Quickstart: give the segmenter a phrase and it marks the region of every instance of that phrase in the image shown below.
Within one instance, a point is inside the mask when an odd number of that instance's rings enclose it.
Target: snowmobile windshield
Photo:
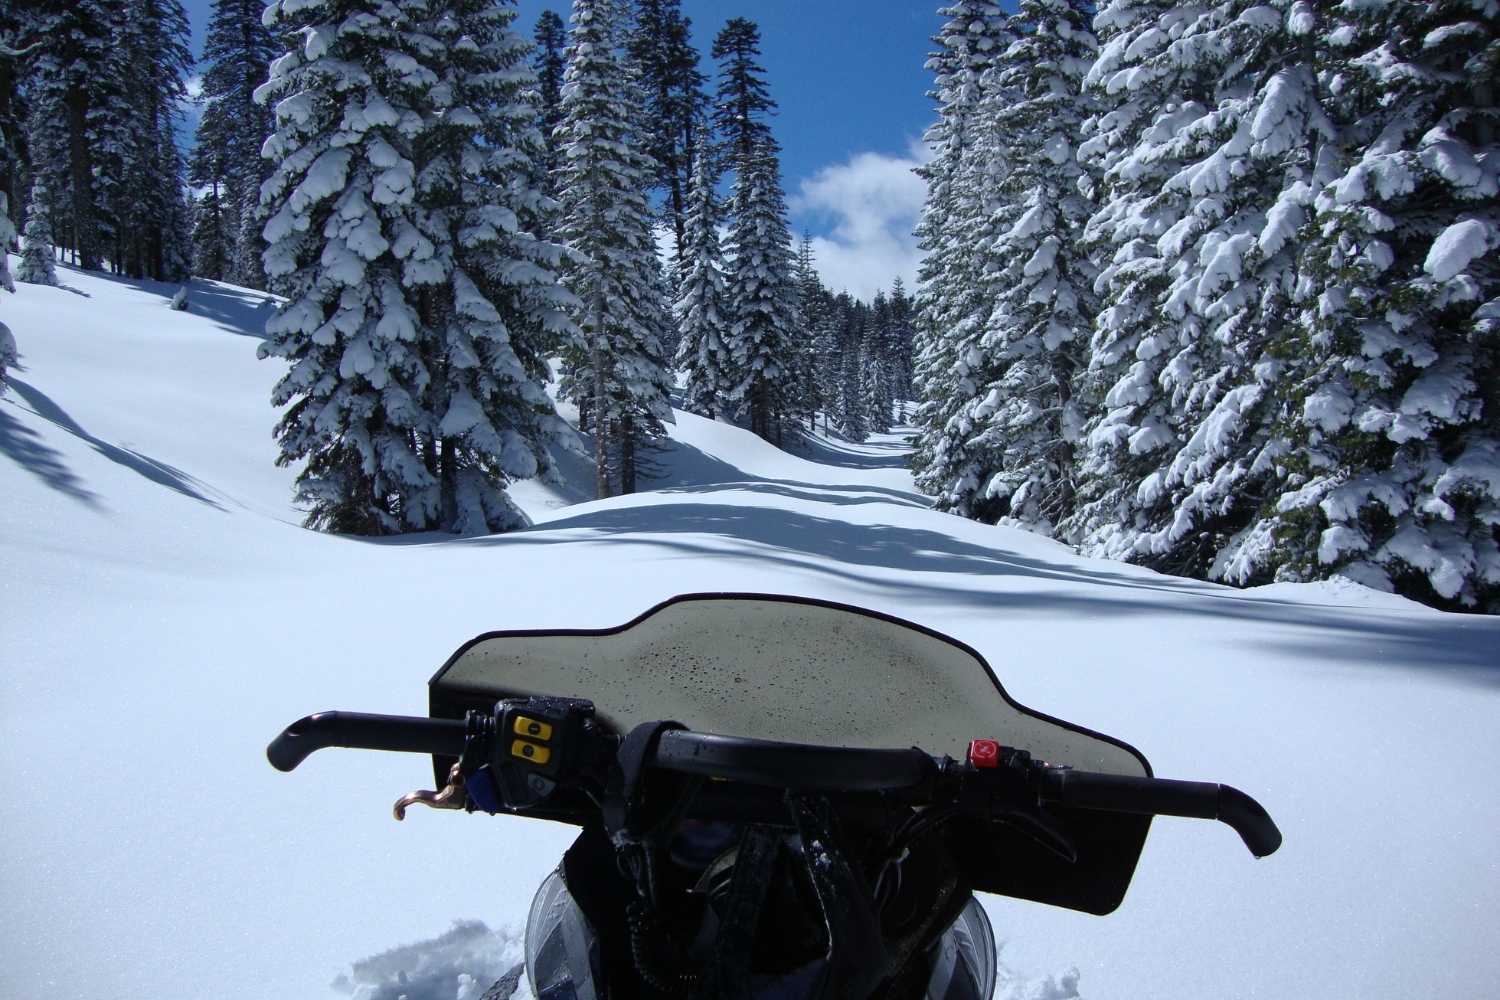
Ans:
[[[1085,770],[1132,776],[1149,775],[1145,760],[1127,745],[1026,709],[1009,698],[980,654],[956,641],[906,622],[849,607],[807,600],[759,596],[697,595],[672,599],[622,627],[600,631],[500,632],[483,635],[459,650],[431,681],[434,716],[461,717],[463,709],[513,696],[552,695],[591,699],[602,719],[620,734],[643,722],[673,719],[696,731],[796,743],[869,748],[918,747],[934,755],[964,756],[970,739],[987,738],[1027,750],[1039,758]]]

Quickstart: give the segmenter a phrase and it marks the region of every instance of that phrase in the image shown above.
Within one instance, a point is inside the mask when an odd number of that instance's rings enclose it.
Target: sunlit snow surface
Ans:
[[[423,713],[426,679],[457,645],[484,629],[615,626],[674,593],[709,590],[772,591],[835,599],[911,618],[978,647],[1022,703],[1134,742],[1163,776],[1225,781],[1259,796],[1282,825],[1287,846],[1256,862],[1226,827],[1158,820],[1124,906],[1104,920],[1007,900],[989,900],[1007,973],[1000,995],[1018,998],[1385,998],[1490,996],[1500,976],[1500,792],[1500,621],[1440,614],[1350,585],[1285,586],[1242,592],[1077,557],[1060,544],[931,512],[913,492],[898,440],[817,444],[802,458],[786,456],[734,428],[681,414],[647,493],[582,504],[588,470],[571,467],[571,485],[526,484],[515,492],[538,526],[503,537],[365,542],[305,532],[290,502],[291,470],[276,469],[269,395],[279,365],[254,359],[265,296],[196,282],[187,314],[166,307],[174,289],[58,270],[64,288],[23,285],[0,305],[22,354],[0,408],[0,759],[5,929],[0,938],[0,997],[120,1000],[383,998],[464,1000],[517,955],[516,936],[534,888],[570,840],[565,826],[416,810],[403,825],[390,820],[391,801],[432,778],[424,758],[330,750],[286,776],[265,764],[263,746],[285,723],[316,709]]]

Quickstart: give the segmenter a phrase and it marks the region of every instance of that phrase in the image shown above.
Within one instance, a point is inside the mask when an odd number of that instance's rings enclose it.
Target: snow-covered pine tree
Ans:
[[[198,128],[190,174],[194,185],[214,188],[223,234],[231,245],[222,277],[253,288],[266,287],[261,257],[264,247],[259,209],[260,187],[269,170],[260,150],[273,127],[269,108],[254,101],[255,88],[268,78],[270,62],[277,54],[274,37],[262,23],[265,0],[214,0],[204,44],[202,84],[202,116]]]
[[[653,186],[664,193],[663,211],[676,237],[675,247],[685,245],[689,188],[696,173],[696,152],[702,138],[700,134],[707,108],[707,97],[704,91],[705,77],[698,68],[699,55],[690,42],[691,21],[680,13],[681,0],[634,0],[634,22],[627,40],[627,48],[640,79],[644,99],[646,150],[656,163]]]
[[[810,235],[804,232],[796,254],[793,279],[797,292],[797,355],[794,360],[798,416],[807,421],[810,429],[814,427],[818,410],[826,410],[827,401],[822,389],[823,383],[817,337],[824,325],[829,299],[816,268]]]
[[[1083,471],[1093,484],[1072,535],[1089,550],[1191,575],[1221,575],[1284,466],[1285,446],[1273,429],[1287,360],[1269,352],[1289,317],[1298,274],[1297,231],[1305,219],[1316,149],[1335,129],[1319,102],[1313,39],[1315,9],[1304,0],[1221,0],[1184,23],[1176,10],[1161,15],[1173,40],[1159,52],[1182,85],[1201,96],[1160,113],[1132,153],[1105,168],[1111,199],[1090,225],[1111,256],[1103,280],[1112,293],[1096,330],[1092,387],[1102,395],[1103,413],[1091,428]],[[1101,117],[1099,134],[1086,151],[1108,163],[1119,135],[1117,109]],[[1167,169],[1154,190],[1132,186],[1141,162]],[[1148,27],[1125,52],[1140,55],[1156,46]],[[1119,54],[1119,38],[1112,39],[1107,51]],[[1098,81],[1122,79],[1095,71]]]
[[[865,359],[867,393],[867,425],[870,433],[886,433],[890,430],[894,404],[893,381],[890,352],[892,319],[890,302],[883,290],[879,290],[871,304],[871,323],[867,337],[867,347]]]
[[[565,24],[559,14],[545,9],[538,17],[534,30],[534,51],[531,63],[537,79],[540,102],[538,110],[538,125],[544,141],[546,189],[549,195],[556,196],[555,176],[560,164],[558,139],[556,131],[562,120],[561,95],[566,64],[565,54],[568,42]]]
[[[448,0],[426,6],[418,57],[434,75],[420,102],[421,124],[404,123],[417,157],[410,229],[397,224],[391,252],[403,260],[403,282],[416,293],[415,310],[423,332],[425,361],[431,377],[423,404],[436,423],[423,445],[425,463],[437,481],[437,513],[430,526],[463,535],[502,531],[529,523],[504,492],[509,482],[551,472],[550,445],[582,449],[545,392],[549,354],[578,335],[566,312],[571,300],[558,284],[554,270],[562,249],[537,238],[539,224],[551,205],[539,182],[545,147],[537,130],[526,42],[513,30],[514,7],[489,0]]]
[[[264,147],[274,166],[261,191],[266,216],[264,266],[272,289],[287,299],[270,320],[260,356],[286,359],[290,369],[273,390],[273,404],[286,408],[275,433],[282,449],[278,464],[306,463],[297,479],[298,497],[308,508],[308,526],[342,533],[373,535],[430,528],[438,513],[437,480],[421,449],[432,433],[433,416],[421,405],[431,379],[417,307],[418,289],[407,286],[406,273],[430,261],[437,247],[416,225],[412,205],[417,174],[411,135],[422,128],[421,102],[435,77],[413,57],[419,29],[401,5],[361,0],[277,0],[266,9],[266,23],[287,45],[256,98],[274,102],[275,130]]]
[[[31,55],[28,88],[32,106],[27,123],[33,151],[32,171],[47,177],[59,197],[66,196],[65,211],[67,226],[64,242],[73,250],[78,264],[88,270],[101,267],[105,246],[101,238],[101,203],[95,180],[95,163],[111,73],[114,43],[121,30],[119,10],[107,0],[45,0],[34,7],[36,46]]]
[[[29,55],[40,45],[35,36],[35,11],[18,9],[14,3],[0,10],[0,193],[6,196],[8,202],[19,203],[22,180],[25,136],[23,125],[27,117],[27,96],[21,84]]]
[[[868,309],[862,304],[856,302],[847,315],[841,339],[841,373],[838,402],[838,430],[843,437],[854,442],[863,441],[868,435],[868,396],[866,380],[865,343],[868,321]]]
[[[211,185],[202,196],[195,199],[192,208],[192,271],[196,276],[212,280],[226,280],[230,268],[233,249],[227,218],[217,185]]]
[[[913,343],[915,332],[913,325],[913,303],[906,291],[904,280],[898,276],[893,280],[891,296],[892,326],[891,331],[894,365],[894,393],[898,402],[897,420],[904,423],[907,418],[907,409],[905,405],[913,397]]]
[[[680,333],[676,367],[685,373],[684,409],[713,419],[732,408],[733,362],[728,349],[727,284],[724,275],[718,232],[719,209],[710,157],[699,157],[694,182],[690,189],[685,241],[679,258],[683,273],[676,309]]]
[[[22,243],[23,252],[15,277],[23,282],[54,286],[59,283],[55,271],[54,249],[49,221],[50,201],[45,181],[39,176],[33,181],[32,191]],[[0,246],[9,246],[7,241]]]
[[[1088,111],[1082,85],[1098,46],[1088,24],[1089,6],[1077,0],[1022,0],[1008,27],[1014,39],[987,71],[980,109],[987,131],[977,145],[989,154],[989,173],[999,182],[990,224],[996,234],[981,244],[986,271],[979,278],[990,312],[962,342],[966,395],[949,420],[946,435],[966,461],[943,495],[946,507],[987,521],[1003,518],[1048,535],[1074,510],[1074,449],[1082,419],[1072,395],[1076,372],[1087,362],[1085,348],[1094,318],[1093,267],[1082,244],[1082,229],[1093,207],[1079,185],[1085,178],[1075,155]]]
[[[719,156],[731,168],[738,170],[741,164],[751,162],[762,148],[776,149],[767,118],[775,112],[776,104],[770,97],[764,68],[758,64],[760,35],[757,23],[739,17],[730,19],[716,37],[710,54],[721,63],[713,113],[713,123],[722,147]]]
[[[1190,163],[1188,152],[1173,147],[1178,131],[1210,112],[1214,72],[1199,59],[1180,64],[1170,42],[1208,13],[1206,3],[1180,4],[1157,0],[1113,0],[1102,5],[1094,21],[1101,51],[1086,80],[1101,111],[1087,126],[1088,136],[1078,154],[1095,178],[1099,210],[1087,224],[1086,239],[1102,269],[1096,288],[1102,299],[1092,340],[1089,368],[1080,390],[1101,407],[1088,424],[1081,456],[1079,509],[1066,529],[1068,537],[1089,552],[1127,559],[1139,535],[1153,527],[1137,491],[1185,438],[1173,393],[1162,384],[1164,370],[1188,372],[1201,331],[1193,321],[1167,317],[1161,306],[1179,258],[1162,256],[1156,241],[1189,215],[1188,193],[1167,188],[1167,182]]]
[[[1203,317],[1177,303],[1170,313],[1166,302],[1174,283],[1190,279],[1197,271],[1196,255],[1190,255],[1194,205],[1207,193],[1173,182],[1209,151],[1210,135],[1194,140],[1189,127],[1208,121],[1217,102],[1220,60],[1200,32],[1222,28],[1211,2],[1173,4],[1154,0],[1117,0],[1102,7],[1095,21],[1102,48],[1087,80],[1101,109],[1079,154],[1097,180],[1099,210],[1089,222],[1085,235],[1103,269],[1096,287],[1102,297],[1082,392],[1100,404],[1088,426],[1080,459],[1083,491],[1066,535],[1091,553],[1131,559],[1142,537],[1172,524],[1172,493],[1153,487],[1205,415],[1190,397],[1206,332]],[[1156,564],[1188,571],[1164,553]]]
[[[0,290],[15,292],[9,269],[8,256],[9,249],[16,236],[15,228],[9,217],[9,202],[6,194],[0,190]],[[0,394],[6,390],[5,378],[8,369],[17,362],[17,347],[13,336],[7,325],[0,321]],[[8,150],[4,133],[0,130],[0,154],[5,154]]]
[[[830,429],[839,409],[843,379],[843,356],[840,338],[843,316],[853,304],[846,293],[836,297],[827,297],[813,334],[813,350],[819,405],[823,413],[825,433]]]
[[[263,189],[267,222],[266,272],[288,300],[269,323],[262,355],[288,358],[292,368],[275,390],[274,402],[289,407],[278,428],[283,463],[307,460],[298,484],[313,526],[354,533],[436,530],[471,533],[512,528],[525,519],[503,493],[507,480],[533,475],[547,463],[546,446],[568,435],[544,394],[545,356],[557,337],[571,334],[549,264],[560,252],[530,235],[546,197],[532,185],[542,146],[534,128],[524,44],[510,29],[514,11],[482,0],[372,5],[361,0],[283,0],[269,9],[267,19],[292,43],[259,96],[274,98],[277,130],[265,147],[277,166]]]
[[[737,162],[733,201],[734,215],[729,234],[729,283],[730,345],[738,383],[733,392],[749,412],[750,430],[770,442],[782,443],[785,425],[799,416],[794,390],[794,362],[800,349],[795,308],[797,292],[792,280],[791,241],[774,145],[760,146],[750,160]]]
[[[1441,0],[1428,4],[1348,3],[1322,15],[1319,43],[1328,51],[1329,100],[1343,127],[1339,142],[1325,147],[1316,184],[1315,222],[1305,249],[1305,307],[1273,345],[1279,357],[1307,360],[1283,386],[1290,471],[1222,572],[1236,582],[1319,579],[1334,573],[1445,607],[1500,611],[1500,311],[1500,112],[1495,81],[1500,73],[1500,5],[1490,0]]]
[[[189,22],[180,0],[136,0],[125,15],[120,76],[110,88],[109,116],[118,120],[106,135],[122,135],[118,184],[100,191],[109,199],[111,217],[115,222],[115,269],[135,277],[148,277],[158,281],[181,281],[188,277],[190,234],[184,203],[184,166],[176,139],[176,125],[186,94],[186,78],[193,64],[189,48]],[[108,142],[102,147],[110,163]]]
[[[938,118],[925,135],[934,158],[918,171],[929,185],[917,233],[923,256],[915,305],[917,316],[914,355],[914,391],[920,400],[912,464],[918,486],[938,499],[939,508],[970,514],[963,501],[979,486],[965,442],[974,428],[960,411],[975,389],[971,363],[981,358],[970,342],[978,339],[990,309],[982,281],[986,263],[981,258],[988,229],[999,214],[996,196],[1007,162],[992,143],[985,142],[986,71],[1012,39],[1000,6],[984,0],[961,0],[939,11],[947,19],[934,41],[938,48],[926,64],[935,75],[931,95],[938,103]]]
[[[572,11],[568,63],[562,96],[563,122],[559,134],[564,152],[560,183],[563,205],[562,236],[572,253],[563,278],[578,302],[575,312],[583,339],[568,355],[563,390],[576,402],[594,437],[598,497],[614,496],[632,484],[622,481],[641,442],[662,432],[662,423],[671,421],[669,379],[661,353],[660,335],[669,322],[646,194],[652,164],[641,148],[639,97],[619,49],[621,13],[614,0],[575,0]]]

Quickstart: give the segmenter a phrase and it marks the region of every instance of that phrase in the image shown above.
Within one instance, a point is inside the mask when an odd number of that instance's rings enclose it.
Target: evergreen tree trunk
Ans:
[[[636,461],[636,445],[634,423],[630,416],[621,419],[620,446],[621,457],[620,466],[620,493],[623,495],[635,493],[636,489],[637,466]]]
[[[74,88],[67,96],[69,139],[69,157],[71,177],[74,248],[81,267],[88,270],[97,270],[100,266],[93,228],[94,213],[91,166],[87,137],[88,96],[81,88]]]
[[[594,328],[589,352],[592,375],[592,384],[596,471],[596,497],[602,499],[612,496],[609,470],[610,430],[607,384],[601,327],[606,313],[602,286],[596,292],[593,313]]]
[[[456,524],[458,513],[457,493],[458,455],[457,442],[451,438],[444,438],[441,444],[440,475],[439,479],[440,489],[440,506],[442,522],[446,524]]]

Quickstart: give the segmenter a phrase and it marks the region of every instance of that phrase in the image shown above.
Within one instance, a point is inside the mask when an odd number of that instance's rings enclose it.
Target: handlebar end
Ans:
[[[1276,852],[1282,844],[1282,834],[1266,810],[1252,797],[1230,786],[1220,785],[1218,812],[1220,820],[1233,828],[1240,835],[1246,846],[1255,857],[1262,858]]]
[[[291,772],[311,754],[318,746],[304,739],[304,731],[318,719],[317,715],[305,717],[285,728],[266,748],[266,755],[270,764],[279,771]]]

